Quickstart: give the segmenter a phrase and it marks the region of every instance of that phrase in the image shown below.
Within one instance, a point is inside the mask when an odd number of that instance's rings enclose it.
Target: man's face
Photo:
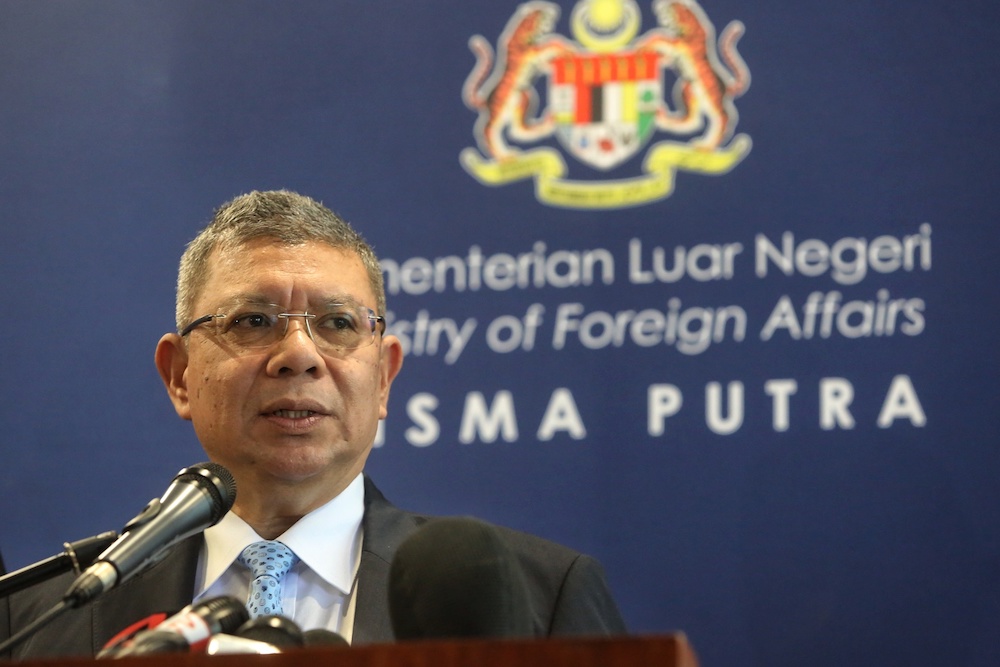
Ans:
[[[189,333],[186,354],[179,339],[168,335],[160,342],[171,350],[157,352],[157,361],[179,416],[192,421],[198,437],[210,458],[230,469],[240,484],[297,485],[303,482],[338,491],[362,470],[375,436],[378,420],[386,415],[390,385],[402,362],[401,344],[394,337],[377,335],[373,344],[341,353],[322,352],[308,335],[303,318],[289,318],[285,336],[268,347],[248,350],[233,349],[206,324]],[[194,307],[193,317],[219,312],[233,302],[252,298],[279,305],[288,313],[314,312],[324,304],[349,300],[375,311],[377,301],[358,255],[317,242],[285,247],[265,238],[232,248],[216,250],[209,261],[208,280]]]

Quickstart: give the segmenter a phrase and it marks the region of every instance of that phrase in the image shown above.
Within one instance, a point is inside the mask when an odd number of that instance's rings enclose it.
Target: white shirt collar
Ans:
[[[324,505],[301,518],[277,539],[290,548],[305,565],[325,581],[347,595],[351,590],[357,558],[356,551],[360,542],[356,539],[364,513],[364,490],[363,475],[359,474],[343,492]],[[204,570],[196,589],[196,595],[200,595],[223,575],[247,545],[262,539],[250,526],[233,512],[229,512],[215,525],[205,530]]]

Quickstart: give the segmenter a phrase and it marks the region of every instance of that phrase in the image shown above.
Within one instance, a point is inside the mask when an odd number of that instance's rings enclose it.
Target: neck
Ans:
[[[264,539],[271,540],[275,539],[284,533],[304,515],[299,513],[285,514],[266,513],[260,514],[247,511],[243,508],[235,505],[232,510],[235,513],[254,529],[254,531]]]
[[[232,508],[233,512],[247,523],[262,538],[270,540],[280,536],[305,515],[322,506],[340,494],[354,478],[335,485],[326,484],[313,486],[300,483],[263,486],[258,484],[243,484],[238,480],[239,495]]]

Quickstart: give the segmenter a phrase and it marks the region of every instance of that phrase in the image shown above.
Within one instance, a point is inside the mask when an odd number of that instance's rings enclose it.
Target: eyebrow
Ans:
[[[272,300],[261,294],[237,294],[228,298],[219,305],[216,309],[217,312],[222,311],[228,311],[235,307],[248,306],[274,306],[278,305]]]
[[[236,307],[247,306],[276,306],[280,308],[286,308],[262,293],[244,293],[235,295],[226,300],[217,308],[217,312],[229,310]],[[349,294],[330,294],[318,300],[310,300],[307,309],[311,309],[320,307],[324,308],[336,305],[364,308],[370,308],[362,302]]]
[[[327,306],[337,305],[354,307],[367,308],[362,302],[350,295],[344,294],[334,294],[326,297],[321,301],[322,305]]]

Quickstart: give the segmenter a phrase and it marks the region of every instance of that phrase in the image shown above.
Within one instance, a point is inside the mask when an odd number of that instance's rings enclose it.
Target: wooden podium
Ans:
[[[426,641],[352,647],[327,647],[292,649],[282,654],[261,656],[247,655],[189,655],[171,654],[130,658],[113,661],[101,660],[100,664],[127,667],[244,667],[393,667],[697,667],[697,658],[683,633],[659,636],[581,639]],[[9,663],[13,665],[40,667],[44,666],[98,664],[96,660],[77,659],[73,660],[59,659],[55,660]]]

